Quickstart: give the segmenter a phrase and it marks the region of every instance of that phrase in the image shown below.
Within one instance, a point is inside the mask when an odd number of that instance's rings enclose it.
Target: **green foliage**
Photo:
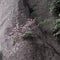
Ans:
[[[28,31],[29,32],[25,32],[23,35],[24,40],[25,39],[29,39],[33,38],[32,33],[33,32]]]
[[[40,17],[36,17],[35,22],[37,25],[45,25],[49,24],[50,20],[49,19],[41,20]]]
[[[50,22],[50,20],[49,19],[41,20],[40,17],[37,17],[35,21],[38,27],[41,31],[42,32],[46,32],[46,29],[45,31],[44,26],[48,25]]]
[[[49,19],[45,19],[44,21],[39,22],[38,26],[41,26],[39,25],[44,26],[48,24],[49,24],[50,20]]]
[[[51,7],[50,11],[51,11],[53,15],[58,16],[59,16],[60,12],[60,0],[53,0],[52,4],[51,2]]]
[[[55,24],[55,25],[52,29],[54,36],[56,36],[60,35],[60,19],[56,19]]]
[[[54,36],[56,36],[60,35],[60,31],[59,31],[55,33]]]
[[[49,19],[41,20],[40,17],[37,17],[35,20],[35,21],[38,26],[42,25],[41,26],[49,24],[50,20]]]

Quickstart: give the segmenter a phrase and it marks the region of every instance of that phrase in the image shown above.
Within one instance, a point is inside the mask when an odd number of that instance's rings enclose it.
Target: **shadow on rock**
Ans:
[[[3,60],[3,55],[1,51],[0,54],[0,60]]]

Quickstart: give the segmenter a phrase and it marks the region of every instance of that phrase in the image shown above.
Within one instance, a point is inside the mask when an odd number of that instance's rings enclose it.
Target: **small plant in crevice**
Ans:
[[[51,2],[51,7],[50,11],[51,11],[53,15],[59,17],[60,11],[60,0],[53,0],[52,4]]]
[[[37,25],[45,25],[49,24],[50,20],[49,19],[41,20],[41,18],[40,17],[36,17],[35,22]]]
[[[44,26],[49,24],[50,22],[50,20],[48,19],[46,19],[44,20],[40,22],[39,22],[38,26],[41,25],[39,26]]]
[[[47,33],[47,30],[45,29],[46,27],[50,22],[50,20],[48,19],[46,19],[42,21],[38,24],[38,26],[43,33]],[[44,27],[45,27],[45,28],[44,29]]]
[[[41,20],[39,16],[39,18],[37,17],[35,21],[35,22],[40,30],[43,32],[47,32],[46,31],[44,28],[44,26],[46,26],[50,23],[50,19]]]
[[[22,39],[32,39],[33,37],[33,33],[30,31],[23,33],[22,37],[24,38]]]

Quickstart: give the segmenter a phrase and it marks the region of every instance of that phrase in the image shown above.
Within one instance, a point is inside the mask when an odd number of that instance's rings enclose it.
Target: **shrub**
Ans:
[[[30,32],[26,32],[23,34],[23,38],[26,39],[32,39],[32,37],[33,39],[32,32],[28,31]]]
[[[53,2],[51,4],[51,9],[50,10],[54,16],[59,16],[60,12],[60,0],[53,0]]]
[[[56,19],[55,24],[55,25],[52,29],[54,36],[56,36],[60,35],[60,19]]]

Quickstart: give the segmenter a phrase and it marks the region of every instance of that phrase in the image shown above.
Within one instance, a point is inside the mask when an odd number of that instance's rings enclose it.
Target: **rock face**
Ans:
[[[18,25],[21,25],[22,24],[23,25],[25,20],[26,21],[26,16],[24,15],[24,13],[22,13],[24,11],[23,1],[22,0],[11,0],[10,2],[9,0],[2,0],[0,1],[0,45],[1,47],[0,47],[0,50],[2,50],[2,53],[3,53],[3,57],[6,57],[6,60],[9,60],[8,58],[9,58],[9,56],[11,56],[12,53],[14,55],[13,53],[16,53],[14,51],[17,51],[18,48],[15,47],[19,46],[19,44],[15,46],[13,46],[13,43],[17,39],[17,42],[19,39],[18,39],[18,35],[21,35],[21,33],[19,33],[19,31],[18,31]],[[5,58],[4,59],[5,60]],[[21,10],[21,11],[20,11]],[[22,23],[23,23],[23,24]],[[13,59],[12,60],[13,60]]]
[[[59,54],[60,50],[59,45],[57,44],[54,37],[48,33],[46,34],[47,33],[42,33],[34,23],[34,18],[33,20],[31,16],[36,17],[34,16],[38,16],[42,18],[40,19],[44,19],[48,17],[49,17],[49,7],[48,3],[50,3],[50,0],[49,1],[45,0],[28,0],[29,7],[28,6],[24,6],[23,0],[0,0],[0,51],[1,51],[0,55],[0,59],[3,60],[60,60],[60,52]],[[26,31],[32,31],[36,37],[32,40],[23,40],[22,38],[22,34]],[[31,14],[30,12],[29,8],[30,9],[30,8],[34,10],[33,11]],[[47,30],[47,32],[49,32],[48,30],[51,26],[49,25],[45,28],[49,27]]]

